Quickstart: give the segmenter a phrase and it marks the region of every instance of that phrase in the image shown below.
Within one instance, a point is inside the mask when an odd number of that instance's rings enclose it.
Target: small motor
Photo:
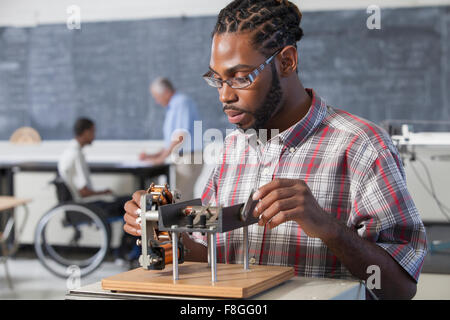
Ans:
[[[161,270],[165,268],[165,265],[173,263],[173,252],[171,234],[166,231],[158,231],[158,207],[165,205],[175,203],[175,198],[180,198],[177,192],[171,192],[168,185],[155,185],[153,182],[145,194],[141,199],[141,229],[142,233],[141,238],[136,243],[142,247],[142,253],[139,259],[140,264],[144,269],[153,270]],[[178,263],[184,263],[184,249],[182,241],[177,241],[178,247]]]

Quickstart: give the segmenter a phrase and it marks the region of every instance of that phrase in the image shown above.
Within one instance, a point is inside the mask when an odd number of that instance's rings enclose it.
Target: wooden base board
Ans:
[[[179,266],[179,280],[174,281],[172,273],[172,265],[168,265],[164,270],[146,270],[139,268],[103,279],[101,287],[105,290],[111,290],[125,292],[132,292],[162,294],[168,294],[184,296],[197,296],[227,298],[247,298],[273,287],[289,279],[294,276],[294,269],[290,267],[252,265],[249,270],[244,270],[243,265],[237,264],[217,264],[217,282],[211,283],[211,268],[205,263],[185,262]]]

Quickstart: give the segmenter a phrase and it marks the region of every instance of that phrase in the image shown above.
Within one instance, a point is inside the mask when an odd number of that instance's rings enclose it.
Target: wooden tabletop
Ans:
[[[14,208],[28,203],[31,202],[31,199],[15,198],[17,197],[7,196],[0,196],[0,212],[6,210],[12,209]]]

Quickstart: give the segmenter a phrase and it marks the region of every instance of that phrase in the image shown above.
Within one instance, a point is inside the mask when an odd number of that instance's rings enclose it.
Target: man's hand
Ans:
[[[140,222],[135,220],[140,219],[141,210],[140,207],[140,200],[142,195],[147,192],[144,190],[137,190],[133,195],[131,200],[126,202],[124,206],[125,211],[124,218],[125,223],[123,227],[124,231],[134,236],[141,237],[141,229]],[[202,245],[195,242],[185,233],[182,234],[183,239],[183,243],[188,252],[185,257],[185,261],[192,261],[207,262],[207,248]]]
[[[108,189],[101,191],[95,191],[85,186],[81,189],[78,190],[81,197],[85,197],[96,196],[101,195],[112,194],[112,190]]]
[[[138,157],[140,161],[145,161],[147,158],[147,154],[145,152],[141,152],[139,155],[139,157]]]
[[[266,224],[269,228],[273,228],[287,221],[294,221],[298,223],[308,236],[313,237],[323,238],[330,235],[333,230],[332,224],[333,218],[321,208],[312,194],[309,188],[303,180],[297,179],[276,179],[258,189],[253,196],[253,200],[260,200],[252,214],[256,217],[261,217],[258,223],[261,227]]]
[[[140,216],[141,212],[140,205],[140,200],[142,195],[147,192],[144,190],[137,190],[133,195],[131,200],[126,202],[124,206],[125,211],[124,218],[125,224],[123,228],[125,232],[126,232],[134,236],[141,236],[141,228],[140,224],[137,220]]]
[[[110,189],[106,189],[102,191],[98,194],[113,194],[112,190]]]

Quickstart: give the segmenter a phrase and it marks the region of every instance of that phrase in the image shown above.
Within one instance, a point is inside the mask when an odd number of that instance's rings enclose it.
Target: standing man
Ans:
[[[405,173],[397,151],[386,132],[374,124],[347,112],[331,107],[313,90],[304,88],[297,72],[299,66],[297,44],[304,34],[300,26],[302,15],[293,3],[284,0],[237,0],[232,2],[219,13],[213,36],[209,70],[204,76],[207,83],[216,88],[225,113],[238,129],[226,137],[221,160],[211,175],[202,197],[203,204],[228,206],[244,202],[253,188],[257,190],[253,198],[260,201],[253,214],[260,222],[249,227],[250,263],[293,266],[298,276],[368,279],[372,274],[367,272],[374,267],[379,270],[380,286],[372,291],[381,299],[410,299],[414,296],[427,248],[425,229],[406,186]],[[217,236],[218,262],[239,263],[243,261],[243,230],[236,230]],[[141,191],[137,191],[125,206],[125,231],[139,235],[139,225],[135,223]],[[185,245],[205,256],[204,241],[200,237],[195,244],[185,236]]]
[[[165,148],[154,154],[148,154],[142,153],[139,160],[148,161],[155,164],[164,163],[168,157],[176,153],[176,183],[176,187],[181,193],[181,199],[186,200],[192,199],[194,195],[193,193],[194,185],[202,169],[202,137],[194,137],[194,121],[200,120],[199,119],[196,103],[185,94],[177,92],[171,82],[165,78],[158,78],[152,82],[150,89],[151,95],[158,104],[167,109],[163,126],[163,133],[165,144]]]

